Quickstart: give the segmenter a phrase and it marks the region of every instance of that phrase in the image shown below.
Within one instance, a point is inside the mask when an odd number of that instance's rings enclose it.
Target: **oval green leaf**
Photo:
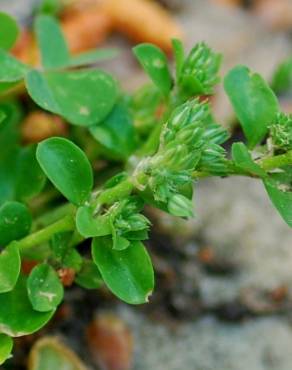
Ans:
[[[152,293],[154,286],[154,274],[152,264],[149,256],[145,248],[141,242],[132,242],[130,246],[126,249],[121,251],[113,250],[112,247],[112,240],[108,237],[101,237],[93,240],[92,247],[92,253],[93,259],[99,270],[105,283],[108,287],[117,297],[130,304],[140,304],[148,302],[149,297]]]
[[[56,308],[61,302],[63,300],[64,290],[59,278],[56,272],[49,264],[44,263],[36,266],[31,272],[28,278],[27,282],[27,286],[28,296],[30,301],[32,305],[35,310],[41,312],[45,312],[50,311]]]
[[[16,21],[9,15],[5,13],[1,12],[0,13],[0,36],[1,34],[0,41],[0,48],[7,50],[11,48],[14,44],[19,34],[19,29]]]
[[[26,76],[25,81],[28,92],[31,97],[38,105],[44,109],[62,116],[67,119],[70,123],[83,126],[88,126],[99,123],[105,118],[112,109],[116,101],[118,92],[117,85],[113,78],[108,74],[97,69],[88,70],[49,72],[44,73],[34,70],[30,71]]]
[[[66,42],[63,35],[60,27],[57,21],[54,17],[47,15],[40,15],[36,17],[35,26],[35,30],[37,38],[38,44],[41,54],[41,58],[43,67],[47,69],[54,68],[58,68],[63,67],[68,65],[70,61],[70,56]]]
[[[27,208],[24,204],[18,202],[10,201],[4,203],[0,208],[0,246],[6,246],[10,241],[17,240],[25,236],[29,233],[32,221],[31,216]]]
[[[76,226],[78,231],[83,237],[88,238],[92,237],[103,236],[111,234],[111,227],[109,218],[105,216],[100,216],[94,217],[93,211],[90,207],[84,206],[79,208],[78,208],[76,216]]]
[[[89,196],[93,186],[93,175],[90,163],[83,151],[76,145],[72,142],[66,139],[58,137],[52,137],[38,144],[37,151],[37,159],[41,167],[49,179],[62,194],[71,202],[77,205],[83,204]]]
[[[259,74],[251,72],[247,67],[241,66],[237,66],[228,73],[224,80],[224,88],[230,100],[234,110],[239,120],[245,135],[251,148],[260,143],[267,133],[269,124],[270,125],[279,109],[279,105],[275,95],[266,82]]]
[[[172,78],[168,67],[168,63],[167,58],[163,51],[155,45],[145,43],[137,46],[133,48],[133,51],[143,68],[157,87],[161,90],[164,95],[168,95],[171,89],[172,85]]]
[[[21,275],[16,285],[13,290],[7,293],[0,294],[0,331],[12,337],[18,337],[33,333],[38,330],[46,324],[54,314],[55,310],[44,313],[33,310],[32,306],[28,298],[26,284],[26,279]]]
[[[18,279],[20,273],[21,263],[20,255],[19,250],[16,243],[11,243],[1,252],[0,257],[0,293],[10,292],[14,287]]]
[[[11,355],[12,350],[13,346],[13,339],[5,334],[0,334],[0,365],[2,365]]]

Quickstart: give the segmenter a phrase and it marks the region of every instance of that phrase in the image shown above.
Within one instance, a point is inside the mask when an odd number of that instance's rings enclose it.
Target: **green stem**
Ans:
[[[41,226],[46,225],[43,229],[36,231],[22,239],[16,242],[21,251],[22,250],[28,249],[45,242],[51,239],[54,234],[61,232],[71,231],[75,230],[75,220],[74,218],[75,208],[72,204],[68,203],[63,205],[55,210],[39,218],[34,224],[33,230]],[[96,205],[111,204],[131,194],[134,187],[129,177],[116,186],[112,188],[104,190],[97,198]],[[74,240],[74,244],[79,241]],[[79,239],[83,241],[83,238]]]
[[[108,205],[114,204],[113,203],[130,195],[133,190],[134,186],[132,182],[130,177],[129,177],[117,185],[111,188],[107,189],[106,189],[99,194],[94,204],[94,206]]]
[[[264,170],[269,171],[274,169],[283,167],[288,165],[292,165],[292,151],[287,152],[287,153],[271,157],[263,159],[257,163],[264,169]]]
[[[24,238],[20,240],[15,242],[20,250],[25,250],[31,248],[40,244],[48,241],[55,234],[61,232],[71,231],[75,229],[75,221],[73,215],[67,215],[54,223],[48,226],[43,229],[31,234]]]
[[[59,219],[65,217],[66,215],[71,214],[75,211],[75,206],[74,206],[70,203],[65,203],[52,210],[49,211],[37,218],[33,223],[32,230],[34,231],[41,228],[46,227],[46,226],[55,222]]]
[[[75,207],[70,204],[65,204],[57,209],[57,210],[47,214],[36,221],[36,225],[46,225],[51,222],[54,222],[40,230],[35,232],[20,240],[15,242],[21,250],[28,249],[49,240],[53,235],[59,232],[73,231],[75,228],[75,222],[74,217]],[[117,185],[101,192],[97,197],[94,206],[99,207],[103,205],[110,205],[119,200],[128,196],[133,192],[134,186],[131,177],[129,177]],[[265,170],[268,171],[288,165],[292,165],[292,151],[287,152],[287,153],[268,158],[263,159],[257,163]],[[230,171],[229,175],[242,175],[254,177],[254,176],[246,172],[246,173],[236,169],[231,160],[230,162]],[[211,173],[196,171],[192,174],[194,178],[203,178],[213,176]],[[60,216],[61,218],[57,220]]]
[[[292,165],[292,151],[287,152],[287,153],[279,155],[261,159],[261,160],[257,162],[265,171],[271,171],[288,165]],[[238,175],[250,177],[256,177],[255,175],[246,171],[242,170],[235,166],[233,162],[231,160],[229,163],[229,169],[228,176],[231,175]],[[194,171],[192,175],[193,178],[203,178],[215,176],[217,176],[208,172],[202,171]]]

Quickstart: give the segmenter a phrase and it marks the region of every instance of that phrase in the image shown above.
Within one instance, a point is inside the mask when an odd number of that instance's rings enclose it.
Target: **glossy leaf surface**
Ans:
[[[249,146],[252,148],[262,140],[267,133],[268,127],[274,119],[276,114],[279,110],[279,107],[277,99],[273,92],[263,78],[259,74],[251,72],[247,67],[241,66],[237,66],[230,71],[225,78],[224,83],[225,90],[231,102],[236,115],[240,122],[243,129],[244,133],[248,140]]]
[[[38,330],[46,324],[54,314],[54,310],[44,313],[33,310],[32,306],[28,298],[26,284],[26,279],[24,276],[20,276],[16,285],[13,290],[7,293],[0,294],[0,326],[2,332],[11,336],[16,337],[22,336],[33,333]]]
[[[0,246],[4,247],[10,242],[21,238],[25,236],[29,233],[32,221],[30,213],[25,205],[18,202],[12,201],[10,202],[5,202],[0,208]]]
[[[62,116],[67,119],[70,123],[83,126],[89,126],[101,122],[107,115],[113,107],[117,97],[117,84],[110,75],[97,69],[86,70],[53,72],[40,72],[36,70],[30,71],[26,76],[26,85],[28,92],[31,97],[38,105],[44,109]]]
[[[166,56],[161,49],[154,45],[145,43],[137,46],[133,49],[135,55],[146,72],[152,80],[157,87],[164,93],[162,94],[168,95],[172,86],[172,78],[169,70]]]
[[[126,249],[121,251],[113,250],[111,238],[106,237],[94,238],[92,245],[92,253],[93,259],[99,270],[105,283],[112,292],[118,297],[128,303],[133,304],[140,304],[148,302],[149,297],[153,291],[154,285],[154,276],[153,269],[150,258],[145,248],[141,242],[132,242],[130,246]]]
[[[8,245],[5,249],[1,251],[0,256],[0,293],[10,292],[14,287],[17,281],[20,272],[21,264],[20,255],[19,250],[16,243],[11,243],[13,244]]]
[[[56,272],[50,265],[44,263],[36,266],[31,272],[28,278],[27,283],[28,296],[31,303],[33,307],[36,311],[45,312],[50,311],[56,308],[61,302],[63,298],[64,292],[63,287]]]
[[[58,137],[52,137],[38,144],[37,153],[37,159],[41,167],[49,179],[55,186],[68,200],[77,205],[80,205],[86,201],[92,189],[93,183],[93,176],[90,163],[83,151],[76,145],[72,142],[66,139]]]

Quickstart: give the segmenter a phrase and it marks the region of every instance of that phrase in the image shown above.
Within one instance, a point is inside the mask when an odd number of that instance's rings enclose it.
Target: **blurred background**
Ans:
[[[148,246],[154,259],[157,280],[154,294],[148,305],[141,307],[131,307],[116,300],[107,292],[83,291],[73,287],[68,290],[65,301],[52,323],[39,334],[16,340],[15,358],[2,368],[17,370],[36,369],[33,364],[27,365],[27,354],[32,351],[31,359],[44,348],[54,359],[51,367],[39,369],[71,370],[86,369],[131,370],[292,370],[292,232],[272,207],[261,184],[255,180],[241,178],[201,180],[195,198],[196,219],[189,221],[179,221],[157,211],[150,216],[154,225]],[[165,50],[171,59],[170,41],[172,37],[182,38],[188,51],[197,41],[206,41],[214,50],[224,54],[222,76],[235,64],[243,64],[260,73],[271,83],[277,66],[292,55],[292,0],[163,0],[159,1],[141,0],[64,0],[59,14],[71,51],[77,52],[96,47],[117,47],[121,50],[118,58],[102,63],[100,67],[116,75],[125,90],[132,91],[148,80],[132,56],[131,48],[138,42],[153,42]],[[33,57],[27,54],[31,37],[28,30],[33,16],[40,2],[36,0],[0,0],[0,9],[14,15],[23,24],[23,33],[14,54],[25,61]],[[219,87],[213,101],[216,116],[219,122],[236,131],[233,113],[221,87]],[[291,86],[287,85],[279,96],[284,111],[292,112]]]

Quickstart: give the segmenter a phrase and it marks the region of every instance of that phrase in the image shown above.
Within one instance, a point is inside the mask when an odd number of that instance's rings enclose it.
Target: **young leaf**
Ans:
[[[0,293],[11,291],[14,287],[17,281],[20,271],[21,263],[19,250],[16,243],[11,243],[1,252],[0,257]]]
[[[101,48],[96,50],[92,50],[79,54],[75,55],[70,58],[69,66],[72,67],[76,67],[85,66],[97,63],[97,62],[115,58],[118,54],[119,53],[118,49],[111,48],[103,49]]]
[[[30,301],[32,305],[35,310],[41,312],[45,312],[53,310],[61,303],[64,294],[64,290],[62,285],[56,272],[50,265],[44,263],[36,266],[31,272],[28,278],[27,283],[28,296]]]
[[[172,85],[172,78],[168,66],[166,55],[157,47],[151,44],[144,43],[137,46],[133,48],[133,52],[146,72],[152,80],[157,87],[161,90],[164,95],[168,95],[171,89]]]
[[[291,227],[292,227],[292,192],[288,191],[282,190],[280,185],[274,180],[274,179],[270,178],[269,179],[265,179],[264,182],[265,187],[270,199],[275,207],[281,215],[285,222]]]
[[[168,209],[169,213],[175,216],[182,217],[190,218],[193,217],[193,201],[180,194],[175,194],[169,199],[168,204]]]
[[[244,143],[238,142],[239,143],[234,143],[232,146],[232,158],[237,167],[238,167],[252,174],[256,175],[260,177],[265,177],[266,175],[265,171],[256,163],[253,160],[247,148]]]
[[[230,71],[225,78],[224,83],[225,90],[232,104],[234,110],[242,126],[244,133],[248,140],[249,146],[251,148],[260,143],[267,133],[269,124],[272,122],[276,114],[279,110],[279,105],[276,97],[263,78],[259,74],[253,73],[247,68],[243,66],[237,66]]]
[[[112,109],[116,101],[118,91],[116,83],[110,75],[97,69],[86,70],[53,72],[41,72],[34,70],[30,71],[26,76],[25,82],[28,92],[31,97],[38,105],[44,109],[62,116],[73,124],[84,126],[89,126],[101,122],[108,114]]]
[[[45,69],[56,68],[67,66],[70,62],[70,56],[66,42],[64,38],[60,27],[57,21],[54,17],[47,15],[40,15],[36,18],[35,25],[35,30],[41,55],[42,64]]]
[[[111,238],[106,237],[99,238],[94,238],[92,245],[92,253],[93,259],[99,270],[105,283],[114,294],[121,299],[130,304],[141,304],[147,302],[152,292],[154,285],[154,276],[153,269],[150,258],[145,248],[141,242],[132,242],[130,246],[126,249],[121,251],[113,250]]]
[[[75,281],[78,285],[86,289],[98,289],[103,283],[103,281],[99,271],[96,265],[91,260],[84,259],[83,264],[81,269],[76,276]]]
[[[6,246],[10,242],[21,238],[25,236],[29,233],[31,225],[31,216],[27,208],[24,204],[18,202],[10,201],[4,203],[0,208],[0,246]]]
[[[130,241],[123,237],[119,235],[113,230],[112,234],[112,238],[113,244],[112,246],[113,250],[122,251],[126,249],[130,246]]]
[[[93,186],[93,176],[91,166],[86,156],[82,150],[72,142],[66,139],[58,137],[54,137],[43,141],[37,146],[37,159],[41,167],[49,179],[62,194],[71,202],[77,205],[83,204],[89,196]]]
[[[102,123],[90,127],[90,131],[94,138],[102,145],[108,150],[109,155],[118,159],[125,159],[133,152],[136,147],[136,139],[134,127],[130,113],[125,103],[119,101],[115,106],[111,112]]]
[[[40,312],[33,310],[33,309],[27,295],[26,280],[21,274],[17,283],[13,290],[7,293],[0,294],[0,323],[1,331],[9,336],[18,337],[33,333],[45,325],[51,318],[56,310],[54,310],[47,312]]]
[[[0,334],[0,365],[2,365],[11,355],[12,350],[13,346],[13,339],[5,334]]]
[[[19,61],[11,55],[9,54],[4,50],[0,50],[0,82],[14,82],[22,80],[26,74],[29,70],[29,67]]]
[[[83,237],[88,238],[92,237],[103,236],[111,234],[111,230],[110,221],[107,216],[100,216],[94,217],[92,209],[86,206],[78,208],[76,216],[76,226],[78,231]]]
[[[5,13],[1,12],[0,13],[0,36],[1,34],[0,41],[0,48],[7,50],[9,50],[14,44],[19,34],[19,29],[16,21],[9,15]]]

